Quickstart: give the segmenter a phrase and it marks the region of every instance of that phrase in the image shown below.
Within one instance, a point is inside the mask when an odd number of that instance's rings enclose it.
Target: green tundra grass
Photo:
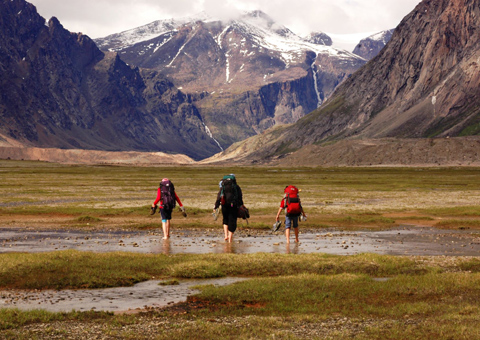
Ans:
[[[246,254],[158,255],[123,253],[95,253],[71,251],[37,254],[0,254],[0,289],[95,288],[129,285],[153,278],[162,279],[173,284],[179,280],[236,276],[250,279],[229,286],[219,287],[209,285],[200,287],[201,293],[180,304],[130,315],[95,312],[50,313],[42,311],[23,312],[12,309],[0,309],[0,339],[345,339],[480,339],[480,259],[476,257],[401,257],[366,254],[351,256],[334,256],[322,254]],[[301,188],[302,202],[309,218],[301,227],[309,229],[334,228],[347,230],[363,228],[390,228],[402,224],[428,225],[451,229],[480,229],[480,168],[289,168],[246,167],[234,168],[185,166],[177,167],[76,166],[32,162],[0,161],[0,219],[2,227],[67,228],[118,228],[147,230],[158,227],[158,220],[148,215],[160,179],[168,176],[174,183],[178,194],[187,208],[188,218],[183,220],[176,212],[173,228],[222,228],[210,218],[219,182],[224,174],[235,173],[244,193],[244,200],[251,213],[250,225],[261,230],[270,228],[286,185],[293,184]]]

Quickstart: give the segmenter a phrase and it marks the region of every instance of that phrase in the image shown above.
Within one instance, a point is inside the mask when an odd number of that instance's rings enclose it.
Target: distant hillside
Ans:
[[[249,141],[238,144],[225,152],[223,156],[237,157],[240,149],[243,157],[259,161],[283,156],[296,151],[307,145],[323,145],[344,139],[401,138],[424,138],[478,135],[480,131],[480,50],[480,0],[423,0],[399,25],[394,32],[391,40],[378,55],[339,86],[335,92],[321,107],[292,125],[271,130]],[[246,149],[241,146],[251,146]]]

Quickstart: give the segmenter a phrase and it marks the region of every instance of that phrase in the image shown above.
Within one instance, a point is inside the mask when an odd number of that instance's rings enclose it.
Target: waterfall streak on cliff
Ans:
[[[311,66],[312,72],[313,73],[314,87],[317,97],[317,107],[321,106],[322,102],[322,101],[318,87],[317,80],[317,72],[315,66],[316,56]]]
[[[203,125],[208,136],[214,140],[217,145],[218,145],[221,150],[221,151],[225,151],[224,150],[220,144],[213,136],[213,135],[210,130],[206,124],[202,122]]]

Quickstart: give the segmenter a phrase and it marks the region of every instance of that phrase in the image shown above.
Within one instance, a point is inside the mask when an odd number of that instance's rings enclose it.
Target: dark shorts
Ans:
[[[233,233],[236,231],[237,225],[237,217],[238,209],[235,205],[234,207],[224,205],[223,207],[222,205],[223,224],[228,226],[228,230]]]
[[[293,226],[293,228],[297,228],[298,226],[299,215],[293,215],[291,216],[287,214],[286,216],[285,225],[285,229],[289,229],[290,228]]]
[[[161,210],[160,208],[160,212],[162,219],[163,220],[171,220],[172,216],[172,210],[167,210],[162,208]]]

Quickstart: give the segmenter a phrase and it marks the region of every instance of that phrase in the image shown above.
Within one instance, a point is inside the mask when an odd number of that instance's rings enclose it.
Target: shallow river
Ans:
[[[303,231],[300,235],[300,243],[286,244],[283,232],[273,233],[269,232],[261,233],[244,230],[240,230],[236,233],[232,245],[225,242],[221,231],[181,230],[172,229],[172,238],[164,241],[160,232],[96,231],[78,231],[56,230],[0,229],[0,253],[13,252],[41,252],[71,249],[96,252],[125,251],[129,252],[175,254],[184,253],[193,254],[216,253],[290,253],[294,254],[311,253],[324,253],[342,255],[351,255],[367,252],[380,254],[401,255],[417,255],[480,256],[480,234],[474,231],[462,230],[453,231],[422,227],[403,226],[399,228],[382,231],[358,231],[352,232],[330,231]],[[222,278],[222,279],[194,281],[181,281],[179,285],[166,286],[158,285],[159,281],[148,281],[129,287],[90,290],[36,291],[0,291],[0,307],[13,307],[26,310],[33,309],[45,309],[50,311],[93,310],[126,312],[145,308],[166,306],[186,300],[187,296],[197,293],[191,287],[200,284],[213,284],[220,285],[229,284],[242,279]]]
[[[283,232],[268,232],[260,233],[246,230],[235,233],[234,241],[231,245],[224,241],[222,232],[191,230],[172,231],[172,237],[168,240],[163,240],[160,232],[94,231],[44,230],[14,229],[0,229],[0,252],[41,252],[71,249],[98,252],[124,251],[141,253],[188,254],[223,253],[255,253],[259,252],[274,253],[325,253],[343,255],[351,255],[365,252],[396,255],[444,255],[457,256],[480,255],[480,233],[467,230],[457,230],[453,231],[424,227],[406,226],[383,231],[356,231],[352,232],[332,231],[301,231],[299,244],[293,242],[287,245]]]

